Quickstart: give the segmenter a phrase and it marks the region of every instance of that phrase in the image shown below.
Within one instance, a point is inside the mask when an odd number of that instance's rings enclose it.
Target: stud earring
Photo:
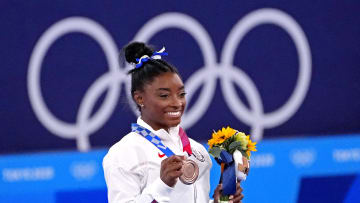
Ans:
[[[142,109],[144,106],[144,104],[139,104]]]

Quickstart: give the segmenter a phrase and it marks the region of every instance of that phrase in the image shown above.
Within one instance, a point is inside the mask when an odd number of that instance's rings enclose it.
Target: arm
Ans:
[[[129,159],[128,161],[118,165],[123,165],[122,167],[115,164],[116,163],[106,156],[103,162],[104,172],[108,190],[108,199],[110,203],[121,202],[133,202],[150,203],[155,200],[160,203],[165,202],[170,202],[170,196],[177,181],[178,177],[182,175],[182,164],[185,157],[181,156],[172,156],[161,161],[160,177],[156,178],[154,182],[148,183],[148,170],[136,170],[133,168],[126,168],[129,164]]]
[[[128,202],[151,203],[155,198],[159,202],[170,202],[170,194],[173,189],[164,183],[160,178],[160,177],[150,184],[144,189],[146,178],[145,176],[137,172],[125,169],[122,167],[115,166],[110,163],[110,164],[104,160],[103,164],[105,177],[106,182],[108,190],[108,199],[109,203],[115,203]]]

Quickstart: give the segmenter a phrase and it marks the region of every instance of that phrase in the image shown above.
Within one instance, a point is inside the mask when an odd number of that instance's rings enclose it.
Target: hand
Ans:
[[[181,176],[183,173],[181,169],[183,164],[183,161],[186,159],[185,156],[182,156],[174,155],[165,159],[161,162],[160,177],[162,181],[166,184],[171,187],[174,187],[177,181],[177,178]]]
[[[244,195],[242,193],[243,189],[240,186],[240,182],[237,182],[236,185],[236,193],[234,195],[230,195],[230,199],[229,203],[242,203],[242,201],[241,201],[244,197]],[[214,203],[219,203],[220,195],[221,197],[222,184],[219,184],[215,190],[214,193]]]
[[[218,184],[218,186],[216,188],[214,192],[214,197],[213,195],[214,199],[214,203],[219,203],[220,198],[222,189],[222,184]]]
[[[244,197],[244,195],[242,193],[243,190],[240,185],[240,182],[237,182],[236,187],[236,193],[232,196],[231,194],[230,199],[233,203],[240,203],[243,201],[241,201]]]

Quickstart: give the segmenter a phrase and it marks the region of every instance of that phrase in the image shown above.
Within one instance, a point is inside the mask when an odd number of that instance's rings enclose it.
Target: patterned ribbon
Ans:
[[[135,123],[132,123],[132,132],[134,132],[143,136],[144,137],[160,150],[168,157],[169,157],[175,154],[167,147],[163,144],[160,138],[149,130]],[[183,147],[183,152],[187,152],[189,156],[192,154],[190,142],[185,132],[181,127],[179,130],[179,134]],[[155,199],[150,203],[158,203]]]
[[[135,123],[132,123],[132,132],[138,133],[144,137],[160,150],[168,157],[169,157],[175,154],[167,147],[163,144],[160,138],[149,130]],[[190,142],[185,132],[181,127],[179,130],[179,134],[183,147],[183,152],[187,152],[189,156],[192,154]]]
[[[161,59],[161,56],[169,55],[167,54],[169,53],[165,52],[165,47],[163,47],[160,51],[154,52],[152,56],[150,57],[147,55],[142,56],[141,58],[137,58],[136,61],[138,62],[135,67],[136,68],[138,68],[142,66],[144,62],[146,62],[150,59]]]

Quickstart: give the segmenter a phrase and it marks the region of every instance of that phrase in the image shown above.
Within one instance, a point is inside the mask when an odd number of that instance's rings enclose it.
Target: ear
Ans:
[[[137,90],[137,91],[134,92],[133,97],[134,100],[138,106],[140,106],[144,104],[143,93],[143,92]]]

